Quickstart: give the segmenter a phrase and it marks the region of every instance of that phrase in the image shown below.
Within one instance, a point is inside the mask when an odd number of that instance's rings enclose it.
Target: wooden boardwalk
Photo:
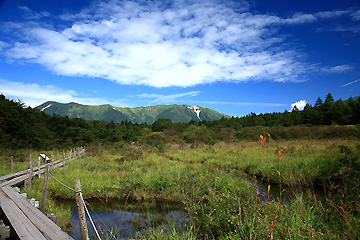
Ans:
[[[11,226],[12,236],[16,234],[17,239],[24,240],[41,240],[45,239],[52,240],[74,240],[68,234],[62,231],[62,229],[46,216],[37,208],[31,204],[28,200],[13,189],[12,186],[20,185],[29,178],[30,169],[0,177],[0,207],[2,212],[7,219]],[[65,163],[62,161],[53,162],[53,167],[61,167]],[[46,164],[40,167],[40,173],[44,173]],[[38,168],[36,168],[33,174],[33,177],[38,175]]]

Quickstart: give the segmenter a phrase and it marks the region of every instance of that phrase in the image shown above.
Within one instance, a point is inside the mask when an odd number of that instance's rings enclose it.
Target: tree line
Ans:
[[[252,113],[242,117],[223,118],[218,120],[183,123],[174,123],[169,119],[160,118],[151,125],[133,123],[126,121],[121,124],[96,120],[86,120],[79,118],[72,118],[55,115],[51,116],[37,109],[26,107],[22,101],[11,100],[0,94],[0,140],[1,148],[29,148],[42,149],[59,148],[71,146],[79,146],[94,142],[101,144],[120,142],[139,142],[162,148],[165,143],[191,144],[195,146],[199,144],[213,144],[220,141],[257,140],[260,134],[270,132],[274,139],[313,138],[332,138],[336,137],[353,138],[360,138],[360,98],[351,98],[345,101],[339,100],[335,101],[329,92],[324,101],[319,97],[314,106],[307,104],[302,112],[295,108],[290,112],[258,114]]]
[[[344,101],[340,99],[335,102],[330,92],[326,97],[324,102],[319,96],[317,99],[314,106],[308,103],[302,111],[299,111],[296,107],[291,111],[285,111],[281,113],[273,113],[259,114],[251,113],[243,117],[227,119],[221,119],[220,121],[228,122],[228,126],[233,125],[239,128],[243,127],[266,126],[270,127],[277,126],[282,126],[287,127],[301,125],[312,126],[329,125],[333,124],[342,125],[354,125],[360,123],[360,97],[347,99],[349,100]]]

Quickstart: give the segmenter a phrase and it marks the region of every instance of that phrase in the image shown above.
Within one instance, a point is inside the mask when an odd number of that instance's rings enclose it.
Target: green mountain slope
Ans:
[[[207,108],[201,108],[197,106],[181,105],[160,105],[144,107],[126,108],[115,107],[108,104],[104,105],[94,106],[84,105],[72,102],[67,104],[64,104],[52,101],[48,101],[35,108],[51,115],[56,114],[56,115],[67,116],[71,118],[82,118],[86,120],[96,120],[113,121],[119,123],[126,121],[134,123],[146,123],[151,124],[159,118],[166,118],[170,119],[174,122],[184,122],[206,120],[210,121],[213,120],[217,120],[223,117],[228,118],[228,116]],[[199,114],[195,113],[200,110]]]

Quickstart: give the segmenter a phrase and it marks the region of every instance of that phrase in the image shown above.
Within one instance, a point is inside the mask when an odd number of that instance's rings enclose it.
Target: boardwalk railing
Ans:
[[[44,239],[57,240],[61,239],[72,240],[72,238],[66,233],[61,230],[61,228],[52,221],[37,208],[31,204],[28,200],[15,191],[12,187],[25,183],[25,181],[44,172],[45,171],[46,163],[36,168],[32,171],[29,169],[0,177],[0,206],[2,214],[6,217],[7,221],[11,226],[12,235],[16,235],[17,238],[23,240],[40,240]],[[85,153],[85,148],[81,148],[72,155],[70,151],[69,157],[51,163],[52,167],[61,167],[65,165],[65,163],[76,159]],[[29,175],[32,172],[32,176]]]

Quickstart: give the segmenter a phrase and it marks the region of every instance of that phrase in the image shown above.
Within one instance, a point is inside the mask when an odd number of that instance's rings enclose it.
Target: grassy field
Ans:
[[[161,150],[147,146],[117,144],[105,146],[91,145],[87,147],[87,156],[70,163],[65,169],[52,169],[50,173],[65,184],[72,187],[75,179],[80,179],[84,197],[88,199],[119,199],[123,201],[164,202],[177,203],[191,218],[186,232],[174,229],[156,230],[151,231],[140,237],[148,239],[301,239],[358,239],[360,223],[360,190],[360,164],[359,159],[360,145],[357,141],[343,140],[319,141],[290,141],[278,142],[269,140],[261,146],[257,143],[219,143],[212,146],[200,146],[195,148],[185,145],[170,145]],[[73,199],[75,194],[52,179],[49,184],[50,198],[46,209],[60,215],[61,227],[66,230],[71,225],[69,210],[65,206],[57,205],[52,199]],[[290,188],[296,192],[287,204],[276,201],[262,201],[253,184],[258,182],[266,186],[269,194],[274,187],[280,188],[279,200]],[[42,192],[43,180],[34,179],[33,188],[28,194],[40,201]]]

